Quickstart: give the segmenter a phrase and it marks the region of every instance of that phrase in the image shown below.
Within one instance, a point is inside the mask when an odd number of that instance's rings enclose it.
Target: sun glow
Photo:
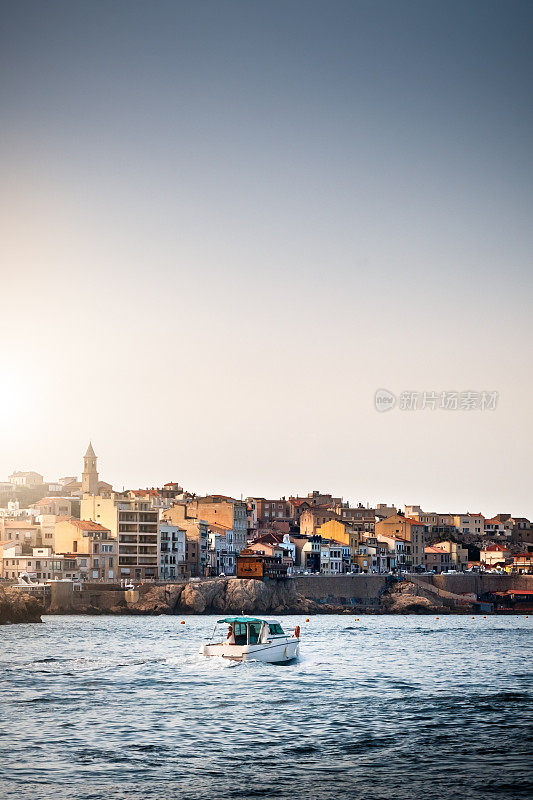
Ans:
[[[31,406],[37,387],[32,386],[30,379],[10,366],[6,366],[3,371],[4,378],[0,395],[0,430],[7,432],[22,425],[27,421]]]

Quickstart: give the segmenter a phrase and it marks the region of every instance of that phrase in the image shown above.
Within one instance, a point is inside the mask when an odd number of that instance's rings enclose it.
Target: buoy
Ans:
[[[474,619],[474,617],[471,618]]]
[[[356,618],[356,621],[359,621],[359,618]]]
[[[182,619],[181,624],[185,624],[185,620],[184,622]]]
[[[307,619],[304,621],[309,622],[310,621],[309,618],[305,618]]]
[[[483,619],[486,619],[486,617],[484,614]]]
[[[440,618],[438,617],[434,618],[437,620]]]

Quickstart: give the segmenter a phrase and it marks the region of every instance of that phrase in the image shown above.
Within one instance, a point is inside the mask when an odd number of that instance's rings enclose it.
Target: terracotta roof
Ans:
[[[110,532],[109,529],[96,522],[88,520],[79,520],[71,519],[70,521],[72,525],[73,525],[81,530],[98,531],[103,531]]]
[[[385,534],[377,533],[375,537],[379,540],[383,538],[385,538],[397,541],[406,542],[410,542],[410,540],[404,537],[398,536],[400,535],[390,534]]]
[[[5,528],[20,529],[38,529],[40,528],[39,524],[23,522],[18,523],[17,521],[5,520]]]
[[[424,553],[428,553],[441,554],[448,552],[443,549],[435,546],[429,546],[424,548]]]
[[[494,544],[486,548],[485,547],[485,552],[508,552],[508,548],[495,544]]]
[[[411,524],[411,525],[415,525],[424,526],[425,524],[413,518],[409,517],[407,517],[403,518]]]
[[[263,534],[254,540],[254,543],[259,543],[272,544],[277,545],[283,542],[283,534],[277,534],[269,532]]]

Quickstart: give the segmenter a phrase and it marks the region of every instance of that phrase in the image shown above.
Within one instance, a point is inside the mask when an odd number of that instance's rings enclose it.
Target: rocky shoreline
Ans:
[[[38,623],[42,622],[41,614],[43,613],[43,608],[39,600],[31,595],[16,589],[0,587],[0,624],[31,623]]]
[[[454,586],[456,592],[464,588],[470,591],[458,594],[418,578],[378,582],[361,575],[360,581],[331,578],[331,583],[305,582],[292,579],[264,582],[252,579],[222,578],[209,578],[164,584],[145,584],[129,591],[114,585],[87,585],[77,592],[67,583],[60,582],[50,585],[44,609],[36,598],[12,588],[0,588],[0,623],[39,622],[42,614],[129,615],[244,614],[266,615],[364,614],[434,615],[478,613],[480,609],[475,590],[470,581],[463,587]]]
[[[474,608],[470,605],[452,606],[443,602],[437,595],[425,592],[408,581],[399,581],[382,593],[378,603],[371,607],[309,599],[299,592],[293,580],[266,582],[251,579],[217,578],[180,584],[146,585],[130,592],[95,592],[73,596],[71,606],[52,601],[46,613],[59,614],[164,615],[211,614],[302,615],[325,614],[430,614],[471,613]]]

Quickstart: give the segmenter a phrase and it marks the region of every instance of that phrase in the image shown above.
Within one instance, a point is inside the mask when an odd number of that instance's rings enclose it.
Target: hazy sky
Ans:
[[[1,325],[0,481],[14,468],[42,471],[48,480],[81,472],[81,457],[91,437],[103,477],[118,487],[152,485],[175,479],[191,490],[272,496],[319,489],[337,492],[352,501],[420,503],[426,510],[504,512],[532,516],[532,157],[532,5],[528,2],[412,2],[368,0],[309,2],[45,1],[3,0],[0,48],[1,154]],[[394,391],[496,390],[501,395],[495,411],[375,411],[374,394],[379,387]]]

